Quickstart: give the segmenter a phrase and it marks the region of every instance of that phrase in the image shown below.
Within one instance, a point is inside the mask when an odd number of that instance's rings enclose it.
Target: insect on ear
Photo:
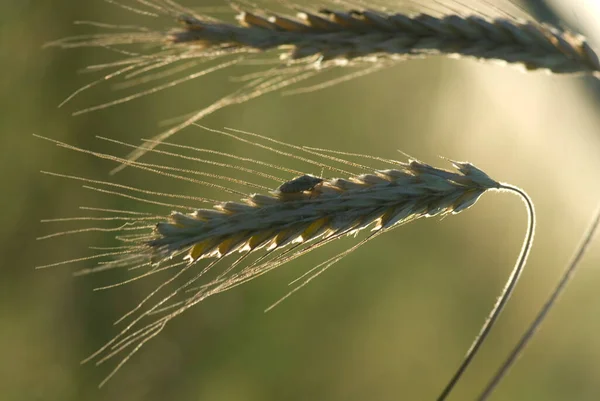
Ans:
[[[316,186],[320,185],[323,181],[323,179],[315,176],[306,174],[295,178],[291,180],[284,183],[278,187],[277,192],[284,194],[289,194],[305,192],[314,190]]]

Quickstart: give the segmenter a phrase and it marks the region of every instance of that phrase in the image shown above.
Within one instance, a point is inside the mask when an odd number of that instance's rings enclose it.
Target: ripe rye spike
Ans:
[[[313,267],[294,281],[295,287],[269,309],[278,304],[343,258],[382,233],[419,218],[456,214],[470,207],[488,190],[504,190],[520,194],[530,207],[530,221],[527,240],[505,289],[457,374],[444,393],[449,392],[483,342],[510,295],[524,266],[531,243],[533,230],[533,211],[531,203],[521,190],[496,181],[468,162],[451,162],[457,171],[439,169],[414,159],[406,163],[365,156],[390,164],[391,168],[351,175],[346,178],[321,178],[304,174],[283,183],[276,189],[265,194],[251,194],[239,201],[215,202],[203,197],[186,197],[107,182],[60,174],[50,174],[93,184],[89,189],[135,200],[152,206],[167,207],[174,211],[167,217],[155,213],[144,217],[124,211],[106,220],[117,225],[110,229],[91,227],[47,235],[43,239],[95,230],[109,231],[117,234],[118,246],[96,250],[96,255],[40,266],[45,267],[95,260],[98,266],[84,269],[84,273],[125,267],[141,273],[120,283],[99,288],[104,290],[166,271],[173,273],[118,321],[130,320],[119,333],[85,361],[94,360],[100,364],[119,354],[125,355],[101,385],[105,383],[143,345],[161,332],[168,322],[209,297],[236,287],[342,237],[371,227],[371,232],[353,246]],[[211,131],[244,140],[244,136],[293,148],[298,152],[363,171],[366,166],[328,154],[326,149],[315,150],[275,141],[257,134],[229,129],[225,132]],[[132,168],[162,176],[170,166],[150,165],[82,149],[52,140],[58,146],[127,165]],[[251,145],[323,168],[327,171],[345,171],[333,166],[256,142]],[[213,205],[213,209],[174,205],[134,196],[130,192],[155,197],[180,198]],[[51,221],[96,222],[97,218],[84,216]],[[179,169],[183,174],[167,176],[190,183],[186,173],[193,174],[193,170]],[[195,180],[195,184],[216,188],[212,183]],[[274,170],[287,171],[283,166],[270,165]],[[181,160],[176,154],[165,152],[165,156]],[[209,273],[222,265],[221,269],[208,278]],[[223,168],[234,169],[233,165],[222,164]],[[235,195],[238,191],[231,190],[223,193]],[[110,141],[120,145],[131,146],[123,142]],[[214,179],[229,177],[213,174]],[[220,157],[234,156],[216,152]],[[260,161],[248,160],[260,166]],[[248,170],[256,177],[258,172]]]
[[[221,257],[237,252],[246,252],[261,249],[274,250],[291,243],[302,243],[343,233],[352,234],[374,224],[373,230],[387,229],[401,223],[425,216],[433,216],[459,212],[469,207],[488,189],[498,189],[501,185],[469,163],[453,162],[459,173],[438,169],[414,160],[393,169],[376,171],[372,174],[365,174],[348,178],[321,179],[306,175],[284,183],[273,195],[254,194],[240,202],[226,202],[215,205],[216,210],[200,209],[190,214],[173,212],[166,222],[158,223],[154,231],[154,238],[141,244],[147,247],[157,260],[164,260],[185,252],[190,263],[208,257]],[[309,185],[303,181],[305,177],[312,178]]]
[[[79,114],[114,106],[134,99],[179,85],[213,72],[246,62],[280,66],[240,76],[241,87],[193,113],[153,138],[153,142],[131,153],[128,158],[135,160],[184,128],[225,107],[246,102],[270,92],[279,91],[320,75],[326,69],[340,67],[343,75],[289,90],[288,93],[304,93],[318,90],[372,73],[410,59],[434,56],[446,56],[487,61],[494,60],[521,66],[526,70],[542,70],[555,74],[590,74],[600,77],[600,63],[597,54],[584,37],[575,33],[533,20],[530,16],[520,19],[508,15],[501,17],[451,12],[441,16],[424,13],[412,14],[372,9],[323,9],[319,11],[304,11],[293,17],[261,10],[253,12],[236,8],[238,23],[229,23],[186,9],[172,1],[146,0],[131,0],[144,10],[129,9],[139,14],[165,17],[179,22],[179,26],[161,30],[150,27],[123,27],[122,32],[69,37],[52,42],[47,45],[68,48],[96,46],[121,51],[121,47],[134,46],[134,51],[123,50],[123,60],[87,67],[96,71],[113,70],[71,94],[63,104],[85,90],[105,81],[123,79],[116,85],[122,88],[149,85],[131,94],[74,112]]]
[[[338,11],[323,9],[318,13],[302,12],[294,20],[278,15],[261,16],[244,10],[237,17],[239,26],[183,15],[179,19],[185,28],[171,32],[166,41],[174,45],[197,46],[199,52],[221,49],[227,52],[252,51],[264,51],[278,48],[283,49],[282,58],[291,61],[312,58],[321,64],[330,60],[349,62],[377,58],[405,59],[439,54],[461,56],[483,60],[501,60],[508,63],[523,64],[527,70],[543,69],[555,73],[600,73],[600,63],[597,55],[582,36],[546,24],[530,21],[501,18],[488,19],[475,15],[468,16],[452,15],[437,17],[423,13],[415,15],[389,14],[367,10]]]

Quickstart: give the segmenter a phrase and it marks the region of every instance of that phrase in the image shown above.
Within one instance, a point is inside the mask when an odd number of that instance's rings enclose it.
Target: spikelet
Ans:
[[[333,241],[369,228],[371,232],[353,246],[315,266],[297,280],[301,282],[284,299],[359,247],[382,233],[419,218],[456,214],[472,206],[485,191],[502,189],[502,185],[468,162],[451,162],[456,171],[440,169],[416,160],[403,162],[371,157],[378,161],[391,164],[391,168],[373,170],[369,173],[350,174],[343,178],[328,178],[299,174],[262,193],[248,193],[239,201],[220,202],[205,198],[159,193],[114,183],[52,173],[56,175],[93,184],[95,190],[144,202],[170,207],[168,203],[152,201],[143,198],[156,195],[213,203],[213,208],[180,209],[167,216],[149,215],[138,212],[124,212],[111,219],[123,225],[103,231],[114,231],[122,244],[112,252],[105,252],[86,258],[48,265],[97,260],[99,265],[83,270],[88,272],[120,267],[134,267],[145,271],[128,282],[163,271],[172,271],[171,276],[121,319],[132,318],[123,330],[90,358],[102,363],[118,354],[126,354],[110,376],[146,342],[158,334],[169,321],[210,296],[228,290],[253,279]],[[168,177],[191,180],[190,171],[168,166],[129,161],[116,157],[84,150],[53,140],[60,146]],[[363,171],[368,167],[333,156],[326,151],[283,144],[300,153],[316,156]],[[257,143],[261,147],[332,171],[345,172],[340,168]],[[297,174],[295,170],[247,159],[261,166],[266,166]],[[215,186],[234,195],[241,193],[229,188],[193,179],[197,183]],[[50,234],[44,238],[77,233],[97,229],[93,228]],[[236,130],[235,135],[247,135],[273,142],[268,138]],[[208,272],[222,265],[222,269],[200,283]],[[220,166],[239,169],[244,167],[224,163]],[[177,157],[181,155],[160,150],[153,151]],[[144,309],[155,296],[159,300]],[[131,192],[142,193],[142,197],[135,197]],[[219,180],[227,180],[225,176],[215,176]],[[148,325],[145,320],[149,317],[154,320]],[[258,175],[257,171],[245,169]],[[273,177],[261,172],[264,177]],[[242,157],[220,154],[228,157]]]
[[[145,53],[124,51],[125,58],[116,62],[89,67],[94,70],[116,69],[72,94],[65,102],[85,89],[107,80],[124,77],[123,87],[142,85],[183,73],[189,74],[110,102],[86,108],[75,114],[106,108],[172,87],[221,69],[252,61],[277,67],[240,77],[240,82],[247,82],[236,91],[193,113],[173,127],[155,137],[157,142],[165,140],[175,133],[223,107],[244,102],[270,92],[279,90],[313,77],[330,68],[341,67],[346,75],[292,91],[297,93],[317,90],[385,68],[410,59],[442,55],[483,61],[494,60],[522,66],[527,70],[542,70],[557,74],[578,73],[600,75],[600,62],[596,53],[581,35],[535,21],[531,18],[521,19],[507,15],[503,17],[454,13],[438,16],[425,13],[410,14],[370,9],[303,11],[292,17],[263,10],[239,10],[236,24],[197,14],[170,1],[135,0],[134,4],[148,9],[139,13],[168,17],[179,22],[180,27],[157,31],[143,26],[127,32],[78,36],[55,41],[48,45],[66,48],[96,46],[108,48],[138,44],[162,47]],[[130,158],[134,160],[156,145],[146,144],[145,148],[132,152]],[[269,59],[273,54],[281,60]]]

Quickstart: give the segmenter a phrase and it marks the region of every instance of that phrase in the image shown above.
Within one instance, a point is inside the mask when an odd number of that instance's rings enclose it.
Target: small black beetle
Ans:
[[[278,192],[287,194],[292,193],[297,193],[314,189],[317,185],[323,182],[323,179],[310,175],[302,175],[284,183],[278,188]]]

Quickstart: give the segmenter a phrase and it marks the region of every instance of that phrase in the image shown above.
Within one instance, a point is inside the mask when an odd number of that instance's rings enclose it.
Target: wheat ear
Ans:
[[[136,0],[140,5],[147,7],[154,16],[163,15],[176,20],[183,26],[159,32],[142,26],[128,32],[91,35],[62,39],[48,44],[65,48],[96,46],[114,49],[115,46],[137,44],[159,45],[164,47],[148,54],[130,53],[118,62],[89,67],[98,71],[111,67],[117,69],[77,91],[67,99],[96,84],[121,76],[128,80],[121,86],[132,86],[166,78],[183,71],[197,70],[188,75],[116,100],[81,110],[77,114],[108,107],[175,86],[217,70],[250,61],[254,57],[264,65],[275,64],[276,68],[242,77],[247,83],[237,91],[192,114],[170,129],[153,138],[159,142],[221,108],[245,102],[267,93],[281,89],[313,77],[328,68],[354,66],[359,70],[346,70],[345,76],[293,91],[303,92],[321,89],[410,59],[441,55],[482,60],[496,60],[524,66],[526,70],[543,70],[558,74],[577,73],[600,74],[600,62],[595,52],[581,35],[531,20],[452,14],[439,17],[423,13],[413,15],[370,10],[323,10],[316,12],[301,12],[295,18],[273,13],[242,11],[237,15],[238,24],[226,23],[204,15],[198,15],[170,1]],[[136,159],[155,146],[147,143],[145,147],[132,152],[130,159]],[[260,57],[265,54],[278,54],[281,61]],[[209,67],[198,65],[216,60],[223,62]]]
[[[480,16],[449,15],[438,17],[422,13],[417,15],[389,14],[367,10],[340,11],[323,9],[318,13],[302,12],[295,20],[279,15],[262,16],[243,10],[237,17],[239,26],[184,15],[179,18],[185,28],[181,30],[176,30],[164,38],[168,44],[188,46],[198,52],[219,50],[231,53],[264,51],[274,49],[283,49],[282,58],[286,60],[298,60],[312,57],[318,64],[334,60],[343,63],[366,59],[372,61],[385,57],[402,59],[435,55],[463,56],[480,60],[497,60],[524,65],[527,70],[543,69],[555,73],[600,73],[600,63],[596,54],[583,37],[542,23],[501,18],[487,19]]]
[[[121,319],[136,315],[121,332],[89,358],[101,363],[118,354],[126,354],[107,378],[111,377],[140,347],[160,332],[169,321],[210,296],[233,288],[346,235],[353,235],[366,228],[371,228],[370,234],[353,246],[315,266],[297,280],[299,284],[282,300],[315,278],[328,268],[359,247],[382,233],[419,218],[456,214],[470,207],[488,190],[500,190],[505,187],[468,162],[451,162],[457,171],[439,169],[414,159],[406,163],[372,157],[392,167],[351,175],[346,178],[320,178],[305,174],[279,183],[272,191],[261,194],[249,194],[239,202],[217,202],[212,209],[181,207],[167,216],[120,211],[118,215],[106,219],[120,224],[112,229],[103,229],[117,234],[121,245],[89,257],[45,266],[82,261],[100,260],[98,266],[84,271],[88,272],[126,266],[145,269],[144,273],[127,282],[166,270],[177,271]],[[174,205],[143,198],[156,195],[174,198],[173,194],[161,194],[113,183],[91,180],[87,178],[52,174],[86,182],[91,189],[169,208]],[[132,161],[84,150],[53,140],[59,146],[93,155],[148,172],[189,181],[192,171]],[[289,145],[295,154],[256,143],[257,145],[285,156],[298,158],[299,153],[337,163],[348,169],[367,170],[366,166],[342,159],[327,151]],[[185,282],[144,310],[145,305],[161,291],[181,280]],[[347,170],[306,157],[300,160],[328,170],[342,172]],[[217,275],[198,287],[192,286],[222,263],[227,263]],[[226,131],[220,133],[246,141],[243,135],[275,142],[255,134]],[[87,228],[49,235],[45,237],[82,233]],[[211,203],[211,199],[180,196],[185,199]],[[82,217],[71,220],[95,221],[102,218]],[[155,319],[149,325],[141,322],[148,316]],[[210,259],[205,265],[196,270],[202,259]],[[142,193],[142,199],[130,193]],[[203,185],[211,185],[200,181],[193,181]],[[231,188],[230,194],[239,193]],[[225,176],[214,176],[222,180]],[[93,227],[88,230],[101,230]]]
[[[555,74],[576,73],[600,74],[600,62],[596,53],[583,36],[547,24],[534,21],[506,18],[487,18],[477,15],[466,16],[454,14],[439,17],[423,13],[413,15],[401,13],[387,13],[370,10],[336,10],[322,9],[317,12],[299,12],[295,18],[277,14],[263,14],[241,11],[236,17],[238,25],[222,22],[206,16],[182,13],[174,15],[182,27],[162,32],[134,32],[66,38],[48,44],[65,48],[88,46],[111,46],[138,43],[157,44],[162,43],[185,51],[181,58],[187,59],[225,56],[229,54],[253,53],[279,49],[282,61],[305,61],[321,67],[332,60],[338,65],[361,61],[376,62],[388,59],[403,60],[434,55],[447,55],[472,58],[480,60],[496,60],[523,65],[528,70],[546,70]],[[178,61],[176,56],[171,61],[159,54],[155,58],[168,63]]]
[[[223,257],[238,251],[253,251],[264,247],[268,250],[278,249],[290,243],[311,241],[320,238],[327,238],[343,233],[353,234],[375,223],[373,230],[385,229],[424,216],[433,216],[460,212],[474,203],[485,190],[499,187],[497,183],[475,167],[467,163],[453,162],[459,173],[438,169],[414,160],[395,169],[381,170],[348,178],[324,179],[310,189],[284,192],[277,190],[271,195],[253,194],[241,202],[228,202],[215,205],[216,210],[200,209],[190,214],[174,212],[167,221],[158,223],[154,233],[155,238],[144,243],[160,260],[169,259],[183,251],[190,262],[209,257]],[[286,188],[296,183],[297,179],[284,184]]]

